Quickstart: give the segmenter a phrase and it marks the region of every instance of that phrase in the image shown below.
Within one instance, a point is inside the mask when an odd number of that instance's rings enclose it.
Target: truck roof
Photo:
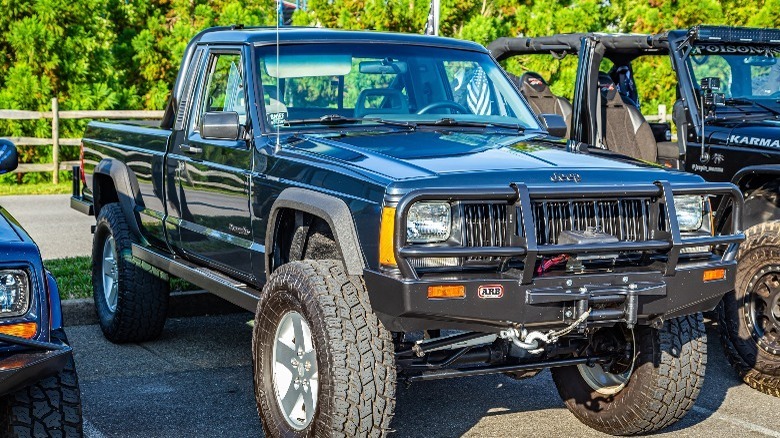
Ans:
[[[322,42],[323,40],[337,42],[366,42],[415,44],[433,46],[440,46],[486,52],[485,48],[477,43],[450,38],[436,37],[428,35],[369,31],[338,30],[308,27],[279,27],[278,31],[279,41],[283,43],[288,42]],[[251,27],[231,26],[229,27],[217,27],[208,29],[195,37],[197,42],[208,43],[253,44],[264,43],[275,43],[277,39],[277,27]]]

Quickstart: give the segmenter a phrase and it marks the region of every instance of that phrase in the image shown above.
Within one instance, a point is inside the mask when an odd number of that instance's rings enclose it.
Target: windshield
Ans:
[[[465,50],[394,44],[351,43],[347,44],[323,44],[283,45],[279,47],[279,58],[275,46],[264,46],[256,48],[263,91],[263,99],[268,127],[283,130],[324,127],[316,121],[322,118],[331,123],[338,121],[340,126],[347,124],[375,124],[379,120],[418,124],[445,120],[450,125],[498,124],[504,126],[515,125],[519,128],[541,129],[532,114],[515,89],[489,55]]]
[[[743,100],[748,100],[779,108],[780,90],[780,46],[701,45],[696,45],[687,62],[697,90],[703,77],[716,77],[720,79],[721,84],[719,92],[724,93],[726,99]]]

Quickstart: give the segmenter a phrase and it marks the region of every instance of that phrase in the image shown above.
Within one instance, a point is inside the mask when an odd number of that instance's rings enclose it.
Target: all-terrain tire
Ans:
[[[703,384],[707,357],[706,334],[701,313],[667,320],[660,330],[645,326],[638,326],[634,332],[636,358],[633,371],[622,389],[615,394],[605,395],[595,390],[586,381],[576,366],[552,369],[552,376],[561,397],[570,411],[584,424],[599,431],[614,435],[633,435],[650,433],[664,428],[678,421],[693,407]]]
[[[82,427],[82,410],[80,393],[74,361],[71,357],[63,370],[57,375],[48,377],[32,385],[11,394],[5,396],[0,399],[0,434],[4,437],[50,437],[79,438],[83,436]]]
[[[392,338],[373,312],[362,279],[347,275],[340,260],[293,261],[282,266],[271,275],[258,304],[253,335],[253,360],[255,392],[258,410],[266,435],[270,437],[305,436],[384,436],[388,430],[394,409],[396,376]],[[304,429],[297,430],[289,425],[277,400],[273,379],[273,353],[276,331],[284,315],[292,311],[300,313],[310,328],[319,373],[319,390],[314,417]]]
[[[169,282],[152,272],[153,268],[132,257],[132,243],[138,243],[138,239],[130,229],[120,206],[116,203],[111,203],[102,207],[98,217],[93,242],[92,265],[93,294],[100,326],[106,338],[115,343],[142,342],[157,338],[161,333],[166,320],[169,296]],[[103,289],[103,257],[104,245],[109,237],[113,237],[116,250],[116,268],[118,272],[116,306],[112,311]]]
[[[717,310],[720,336],[727,358],[744,382],[756,389],[767,394],[780,397],[780,350],[773,348],[756,332],[749,305],[754,288],[765,276],[775,274],[776,280],[780,280],[780,221],[771,221],[751,227],[746,232],[746,239],[740,248],[738,256],[738,268],[735,284],[735,290],[725,296]],[[772,295],[776,301],[780,292],[776,289]],[[780,330],[776,322],[774,330]],[[779,302],[774,307],[780,307]]]

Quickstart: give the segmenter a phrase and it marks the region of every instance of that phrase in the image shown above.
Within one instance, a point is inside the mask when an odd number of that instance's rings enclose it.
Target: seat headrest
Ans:
[[[552,94],[546,81],[538,73],[532,72],[526,72],[521,76],[520,81],[522,90],[536,95],[543,94]]]
[[[604,72],[599,72],[598,79],[598,83],[599,89],[603,98],[605,102],[609,104],[614,103],[618,103],[622,104],[622,100],[616,100],[616,96],[618,95],[618,89],[615,84],[610,75]]]

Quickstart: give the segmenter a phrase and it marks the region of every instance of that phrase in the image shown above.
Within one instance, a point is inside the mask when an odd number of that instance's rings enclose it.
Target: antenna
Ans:
[[[280,96],[280,83],[281,79],[278,74],[279,68],[280,45],[279,43],[280,39],[279,28],[282,23],[283,25],[283,0],[277,0],[278,4],[277,10],[276,31],[276,70],[277,74],[276,83],[276,99],[280,102],[282,102],[282,96]],[[276,139],[275,152],[279,152],[281,147],[280,142],[280,127],[278,123],[275,125],[276,131]]]

